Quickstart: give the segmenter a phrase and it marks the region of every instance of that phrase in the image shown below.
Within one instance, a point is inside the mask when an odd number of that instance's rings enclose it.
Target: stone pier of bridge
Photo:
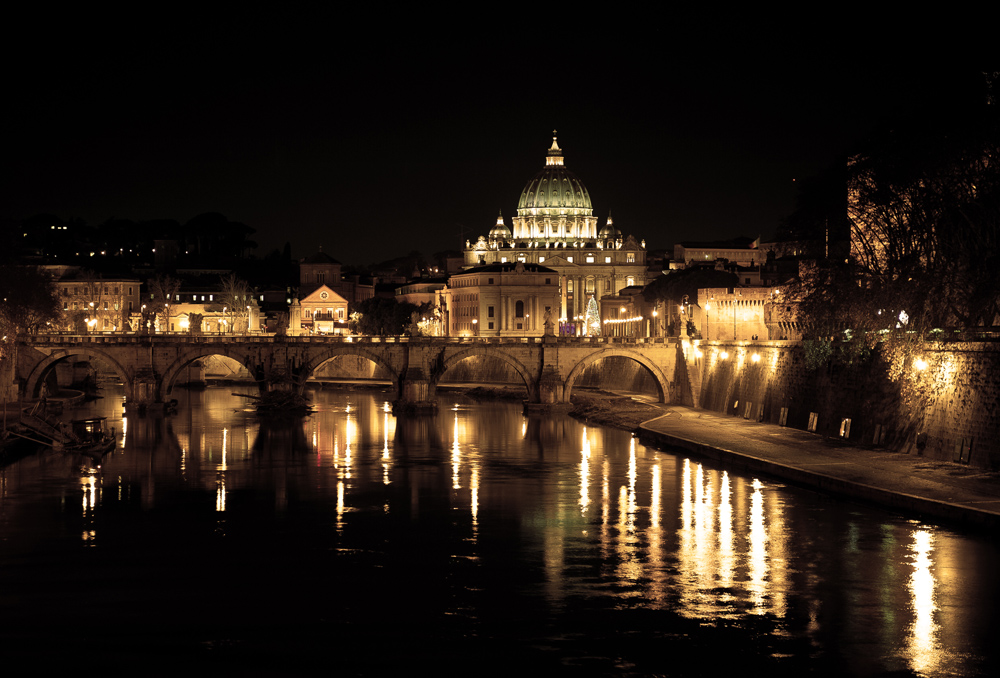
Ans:
[[[20,337],[16,374],[25,398],[38,398],[58,362],[68,360],[96,360],[118,374],[126,391],[126,410],[156,411],[171,399],[171,390],[181,374],[194,362],[215,354],[235,360],[250,372],[262,392],[275,388],[303,389],[320,365],[341,356],[357,356],[372,361],[390,376],[398,412],[434,412],[437,386],[444,375],[463,360],[478,356],[499,359],[520,376],[526,389],[526,409],[533,412],[567,408],[576,382],[591,364],[613,357],[634,361],[646,369],[656,383],[660,401],[690,404],[689,379],[681,348],[676,340],[659,338],[643,339],[591,337],[484,338],[378,337],[292,337],[261,335],[245,336],[96,334],[92,335],[35,335]]]

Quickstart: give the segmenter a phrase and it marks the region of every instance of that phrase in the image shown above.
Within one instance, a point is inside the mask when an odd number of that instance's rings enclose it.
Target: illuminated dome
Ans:
[[[598,237],[601,239],[611,238],[609,239],[620,239],[623,233],[613,226],[613,221],[611,216],[609,213],[605,227],[601,229]]]
[[[489,231],[489,240],[508,240],[512,237],[510,229],[505,225],[501,212],[498,216],[495,226]]]
[[[518,215],[536,214],[541,215],[571,214],[575,215],[592,214],[592,203],[586,188],[573,172],[565,168],[562,152],[554,135],[553,141],[547,155],[545,167],[528,182],[521,194],[518,205]]]
[[[596,220],[588,191],[574,173],[566,169],[561,149],[553,131],[553,141],[548,151],[544,168],[527,183],[519,199],[513,234],[515,239],[550,240],[577,240],[596,237]]]

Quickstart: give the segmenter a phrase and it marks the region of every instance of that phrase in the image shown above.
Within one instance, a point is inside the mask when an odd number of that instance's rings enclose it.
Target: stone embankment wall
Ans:
[[[993,469],[1000,467],[1000,343],[929,344],[900,364],[894,380],[886,377],[885,365],[877,358],[846,364],[842,361],[818,359],[807,343],[784,341],[763,342],[706,342],[685,351],[696,406],[760,421],[814,431],[826,437],[841,438],[861,446],[882,446],[903,452]]]

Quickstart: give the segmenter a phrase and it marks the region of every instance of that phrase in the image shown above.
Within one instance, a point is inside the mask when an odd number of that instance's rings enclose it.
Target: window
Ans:
[[[635,263],[635,254],[634,252],[630,252],[626,254],[626,259],[627,263]]]
[[[489,306],[488,309],[488,317],[493,319],[494,315],[494,306]]]
[[[488,283],[489,285],[493,285],[494,283],[494,279],[492,278],[488,278]]]
[[[594,263],[595,259],[593,255],[587,255],[586,258],[586,262],[589,263]]]
[[[128,289],[128,294],[131,296],[133,293],[133,288],[131,285]]]
[[[545,256],[541,256],[540,255],[539,260],[540,263],[545,261]]]
[[[545,284],[548,285],[552,284],[551,283],[551,278],[546,278],[545,280]]]
[[[518,300],[515,305],[515,317],[520,318],[524,318],[524,301]],[[517,329],[521,329],[520,324],[519,324]]]
[[[108,310],[109,306],[107,301],[105,301],[103,307],[103,308],[106,312]]]
[[[506,263],[508,262],[508,258],[506,257],[501,257],[501,263]]]
[[[494,324],[493,322],[489,322],[488,325],[488,329],[493,330],[494,328]]]
[[[574,257],[573,256],[569,256],[568,255],[567,260],[569,263],[573,263],[574,259]]]

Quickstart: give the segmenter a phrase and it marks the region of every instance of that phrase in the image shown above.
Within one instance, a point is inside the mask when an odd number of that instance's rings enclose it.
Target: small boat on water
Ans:
[[[74,420],[70,422],[70,431],[73,441],[62,445],[62,450],[66,452],[81,454],[99,459],[109,452],[113,450],[116,444],[116,433],[113,428],[109,431],[106,425],[106,417],[94,417],[86,419]]]

